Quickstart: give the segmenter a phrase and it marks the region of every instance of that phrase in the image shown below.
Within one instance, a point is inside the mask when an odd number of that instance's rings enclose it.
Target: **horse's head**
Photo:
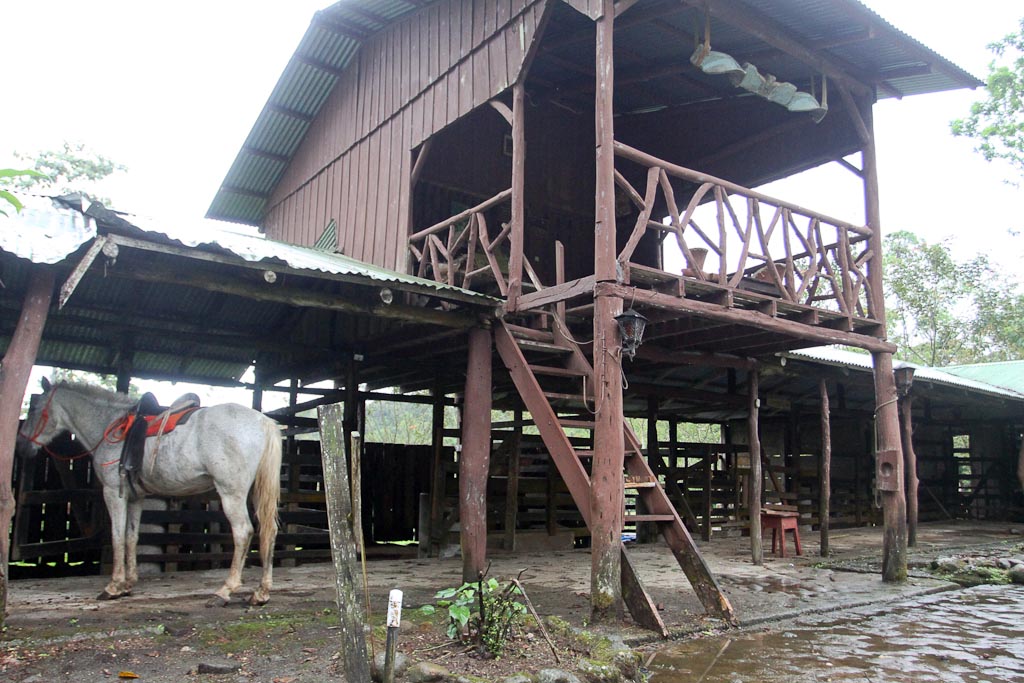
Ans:
[[[47,445],[64,430],[54,418],[54,397],[59,386],[51,384],[48,379],[42,378],[42,385],[43,393],[32,397],[28,414],[18,433],[16,443],[16,453],[21,457],[27,458],[35,455],[41,447]]]

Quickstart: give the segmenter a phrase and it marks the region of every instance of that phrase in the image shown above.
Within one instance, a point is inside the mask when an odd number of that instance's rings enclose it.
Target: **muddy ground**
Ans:
[[[328,564],[275,569],[275,590],[268,606],[248,608],[244,592],[227,608],[206,608],[206,598],[224,580],[222,570],[143,577],[132,596],[112,603],[94,600],[105,581],[99,577],[12,581],[7,626],[0,642],[0,679],[14,683],[60,680],[116,680],[121,672],[133,673],[142,681],[158,683],[185,681],[262,681],[269,683],[299,683],[342,680],[332,567]],[[755,628],[811,612],[828,612],[958,587],[916,570],[905,585],[883,585],[877,573],[881,543],[880,529],[833,531],[833,554],[826,563],[818,554],[817,535],[803,531],[804,556],[780,558],[767,553],[764,567],[750,565],[748,538],[717,539],[700,547],[746,628]],[[496,680],[510,673],[554,666],[554,657],[539,631],[529,628],[499,662],[475,660],[464,646],[451,644],[443,638],[443,609],[427,616],[417,608],[434,602],[434,592],[459,584],[460,560],[411,559],[369,562],[370,621],[379,637],[389,589],[400,588],[406,597],[400,648],[412,659],[436,661],[452,672],[473,674]],[[494,557],[490,575],[500,578],[519,575],[541,616],[556,615],[577,627],[587,626],[590,561],[586,550]],[[718,621],[705,617],[685,578],[665,545],[635,547],[633,560],[675,638],[700,636],[722,629]],[[923,567],[932,559],[968,549],[1005,554],[1024,553],[1024,537],[1008,524],[950,523],[923,525],[910,564]],[[601,633],[619,635],[641,650],[653,651],[661,641],[629,623],[590,628]],[[566,638],[557,639],[562,668],[570,669],[583,652]],[[248,587],[257,583],[258,569],[245,573]]]

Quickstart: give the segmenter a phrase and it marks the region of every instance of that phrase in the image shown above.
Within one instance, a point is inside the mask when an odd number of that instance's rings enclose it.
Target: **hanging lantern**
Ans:
[[[641,343],[648,319],[634,309],[630,308],[615,317],[621,337],[621,346],[623,354],[632,359]]]

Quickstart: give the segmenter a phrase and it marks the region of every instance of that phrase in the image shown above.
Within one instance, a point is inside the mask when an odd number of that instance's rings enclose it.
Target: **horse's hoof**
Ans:
[[[98,600],[103,601],[114,600],[131,595],[131,591],[128,591],[116,594],[111,593],[104,589],[97,597]]]
[[[206,605],[207,608],[215,608],[213,607],[222,608],[228,606],[230,601],[227,599],[225,599],[218,595],[213,595],[207,600]]]
[[[249,604],[254,607],[263,606],[269,602],[269,595],[261,595],[257,592],[254,592],[249,599]]]

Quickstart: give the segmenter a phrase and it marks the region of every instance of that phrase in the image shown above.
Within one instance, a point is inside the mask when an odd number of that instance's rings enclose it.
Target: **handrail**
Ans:
[[[465,210],[428,228],[424,229],[413,234],[408,239],[410,244],[432,234],[442,231],[452,225],[467,219],[472,215],[489,209],[503,202],[512,196],[512,188],[505,190],[473,207]]]
[[[508,284],[495,251],[510,235],[509,225],[504,225],[494,239],[490,238],[485,212],[511,198],[512,190],[508,189],[468,209],[409,236],[408,247],[414,259],[417,276],[428,277],[428,268],[434,280],[468,289],[474,277],[490,271],[502,296],[508,295]],[[487,265],[479,268],[475,266],[478,249],[487,261]],[[446,241],[437,235],[446,229],[448,233]]]
[[[639,211],[634,228],[617,258],[624,268],[649,230],[674,234],[686,264],[683,274],[705,283],[732,289],[771,289],[783,301],[823,308],[822,302],[831,302],[844,317],[874,317],[872,289],[864,268],[875,257],[868,243],[873,232],[870,227],[855,225],[710,175],[673,164],[616,141],[615,154],[646,169],[646,184],[643,194],[617,169],[614,180]],[[677,204],[672,178],[685,180],[697,186],[685,206]],[[652,217],[660,195],[671,222],[660,223]],[[715,222],[702,228],[697,222],[705,202]],[[711,256],[717,264],[710,273],[704,270],[705,256]]]
[[[717,177],[670,163],[617,141],[614,146],[616,155],[630,160],[647,167],[656,166],[675,176],[695,183],[716,185],[733,194],[737,194],[792,211],[799,214],[816,217],[823,222],[869,237],[874,233],[869,226],[858,226],[806,208],[796,204],[770,196]]]

